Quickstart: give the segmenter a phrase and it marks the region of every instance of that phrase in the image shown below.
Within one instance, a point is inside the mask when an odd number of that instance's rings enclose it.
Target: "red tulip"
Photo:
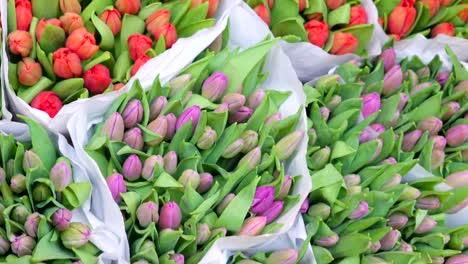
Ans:
[[[255,7],[254,10],[259,17],[269,26],[271,21],[270,13],[268,9],[265,5],[259,5]]]
[[[170,22],[170,11],[167,9],[161,9],[154,12],[151,16],[150,15],[146,21],[146,27],[148,31],[156,37],[157,36],[159,37],[161,33],[162,28],[165,24],[169,24]]]
[[[15,0],[16,17],[17,29],[17,30],[21,30],[28,31],[32,20],[32,11],[31,2],[28,0]]]
[[[358,6],[352,6],[351,8],[350,17],[350,21],[347,27],[349,27],[361,24],[366,24],[367,22],[367,14],[365,10],[361,5],[356,5]]]
[[[116,0],[115,3],[115,5],[119,12],[122,14],[128,13],[129,14],[137,14],[141,6],[141,0]]]
[[[24,59],[18,63],[17,73],[18,75],[18,79],[21,84],[27,86],[31,86],[37,83],[42,76],[42,70],[41,65],[34,60],[34,59],[27,57],[26,58],[22,58]]]
[[[106,23],[106,25],[110,28],[113,33],[114,36],[118,34],[120,32],[121,28],[121,15],[117,9],[107,9],[100,14],[99,17],[102,21]]]
[[[415,4],[416,0],[401,0],[400,4],[399,5],[399,6],[408,7],[413,7]]]
[[[141,66],[142,66],[148,61],[152,58],[146,55],[143,55],[137,59],[134,64],[131,71],[131,76],[133,76],[137,73]]]
[[[411,6],[397,6],[390,14],[388,20],[388,26],[390,33],[402,37],[408,34],[412,27],[416,19],[416,9]]]
[[[75,30],[84,26],[83,20],[79,14],[73,13],[67,12],[69,13],[66,13],[62,16],[60,18],[60,22],[62,23],[62,27],[65,31],[65,32],[69,34]]]
[[[148,49],[152,48],[153,42],[150,38],[142,34],[140,34],[136,33],[129,36],[128,41],[129,50],[130,56],[133,61],[135,61],[142,56],[145,55]]]
[[[454,26],[451,23],[445,22],[438,24],[431,30],[431,37],[434,38],[438,35],[440,34],[444,34],[450,36],[454,36],[455,34],[455,30]]]
[[[69,12],[79,14],[81,13],[81,6],[79,0],[60,0],[60,8],[63,14]]]
[[[327,23],[324,21],[311,20],[304,25],[305,29],[308,32],[308,36],[309,42],[321,48],[324,46],[328,38],[328,32],[329,32]]]
[[[440,0],[421,0],[421,4],[422,2],[429,10],[430,14],[430,18],[434,17],[438,12],[440,7]]]
[[[330,51],[331,54],[340,55],[348,53],[354,53],[358,46],[358,39],[355,37],[350,33],[335,32],[334,35],[332,47]]]
[[[81,60],[86,60],[90,58],[99,50],[99,46],[96,45],[96,42],[93,34],[89,33],[83,26],[81,28],[74,30],[69,36],[66,41],[66,47],[73,51],[77,53]]]
[[[84,82],[84,86],[93,94],[100,94],[104,92],[112,82],[109,69],[101,64],[97,64],[85,72],[83,76]]]
[[[206,2],[208,2],[208,8],[207,17],[214,17],[217,11],[220,1],[218,0],[192,0],[191,4],[191,8],[193,8],[198,6]]]
[[[460,11],[457,15],[464,23],[468,23],[468,8],[464,8],[464,9]]]
[[[450,5],[452,1],[453,0],[440,0],[440,5],[446,7]]]
[[[61,48],[53,53],[53,63],[54,73],[58,76],[64,78],[70,78],[77,77],[81,76],[82,72],[82,68],[80,59],[78,55],[71,50],[67,48]]]
[[[161,36],[164,36],[165,44],[165,45],[167,49],[171,47],[177,40],[177,33],[176,29],[174,25],[170,23],[166,24],[164,24],[161,28],[159,32],[158,31],[154,38],[158,41]]]
[[[301,12],[307,7],[308,1],[309,0],[299,0],[299,12]]]
[[[39,41],[40,41],[42,34],[46,26],[50,24],[58,27],[62,27],[62,24],[60,20],[54,18],[52,19],[47,20],[43,18],[43,19],[40,20],[36,28],[36,40]]]
[[[58,112],[59,112],[63,105],[60,99],[54,92],[50,91],[43,91],[36,95],[36,96],[30,103],[31,107],[41,110],[47,113],[51,118],[55,117]]]
[[[335,9],[343,5],[346,1],[347,0],[325,0],[326,4],[329,9]]]
[[[20,55],[24,57],[27,57],[33,45],[32,38],[29,32],[21,30],[15,30],[8,35],[8,39],[9,47],[10,52],[16,55]]]
[[[275,1],[273,0],[267,0],[268,5],[271,10],[274,6]]]

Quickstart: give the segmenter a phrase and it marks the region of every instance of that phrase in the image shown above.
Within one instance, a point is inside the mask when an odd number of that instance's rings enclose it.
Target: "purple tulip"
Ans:
[[[385,72],[388,72],[395,64],[396,58],[396,54],[393,48],[392,47],[383,51],[380,57],[383,61],[383,64]]]
[[[175,253],[170,255],[170,260],[171,260],[176,264],[183,264],[185,263],[185,259],[184,255],[177,253]]]
[[[246,219],[243,225],[237,235],[244,236],[256,236],[260,234],[263,230],[267,222],[267,218],[264,216],[256,216],[258,217],[253,217]]]
[[[171,175],[175,174],[177,168],[178,160],[177,155],[175,151],[171,151],[164,155],[163,161],[164,159],[164,168],[167,173]]]
[[[396,164],[397,162],[395,158],[391,157],[390,157],[386,159],[381,162],[380,164]]]
[[[12,176],[10,180],[10,189],[15,193],[20,194],[26,190],[26,176],[25,176],[22,174],[17,174],[13,176]]]
[[[260,89],[256,90],[248,97],[247,103],[247,106],[254,110],[258,107],[263,100],[265,96],[265,94],[264,90]]]
[[[444,121],[446,121],[450,119],[460,108],[460,104],[457,102],[447,102],[442,105],[441,113],[442,115],[441,119]]]
[[[127,192],[126,185],[124,179],[122,175],[118,173],[114,173],[106,179],[107,184],[110,191],[114,200],[118,203],[119,203],[123,200],[122,199],[120,195],[121,193],[125,193]]]
[[[351,174],[343,177],[346,187],[350,188],[348,187],[359,185],[361,183],[361,179],[359,175],[355,174]]]
[[[201,173],[200,176],[200,183],[196,190],[196,191],[200,193],[204,193],[208,191],[211,187],[213,183],[213,178],[212,174],[208,173]]]
[[[141,175],[144,179],[149,180],[153,179],[155,170],[156,169],[156,165],[160,165],[158,166],[163,169],[164,163],[162,156],[158,155],[152,155],[145,160],[142,170]]]
[[[428,232],[435,228],[437,224],[437,222],[430,217],[426,215],[418,227],[416,228],[415,233],[416,234],[423,234]]]
[[[396,230],[390,230],[380,241],[382,251],[383,250],[388,251],[395,247],[396,243],[397,243],[400,236],[400,233]]]
[[[265,216],[267,219],[267,224],[269,224],[270,223],[280,215],[283,209],[284,203],[283,201],[274,201],[269,208],[260,214],[261,216]]]
[[[124,143],[131,147],[132,148],[138,150],[142,150],[144,143],[141,129],[136,127],[131,129],[124,134],[124,140],[123,138]]]
[[[22,256],[31,255],[36,245],[36,243],[34,239],[30,237],[23,234],[24,235],[17,236],[13,235],[10,239],[11,245],[11,251],[15,254],[20,257]]]
[[[213,111],[216,113],[221,113],[225,112],[229,110],[228,104],[226,103],[222,103]]]
[[[448,129],[446,134],[447,144],[452,147],[457,147],[463,144],[467,141],[468,141],[468,124],[459,124]]]
[[[444,86],[449,76],[449,73],[440,73],[442,72],[438,73],[435,79],[441,86]]]
[[[413,249],[411,245],[403,241],[401,241],[399,251],[409,252],[413,252]]]
[[[162,229],[171,229],[175,230],[178,229],[181,223],[182,218],[182,214],[180,209],[177,203],[175,202],[169,202],[165,204],[164,204],[160,212],[159,227]]]
[[[168,131],[168,124],[167,117],[165,116],[159,116],[154,120],[150,122],[147,126],[148,127],[146,128],[155,134],[160,136],[158,137],[153,140],[149,142],[146,143],[149,145],[157,145],[161,143],[165,138]]]
[[[122,141],[124,133],[124,122],[122,116],[117,112],[113,112],[108,118],[105,122],[102,129],[101,134],[109,137],[110,140],[121,141]]]
[[[307,197],[301,205],[300,210],[301,213],[306,213],[308,211],[310,203],[309,205],[309,200]]]
[[[416,145],[419,140],[423,134],[423,133],[421,130],[417,129],[404,135],[403,141],[401,147],[403,151],[408,152],[412,150]]]
[[[366,215],[369,211],[368,203],[364,201],[360,201],[358,205],[354,210],[348,217],[350,219],[355,220],[361,218]]]
[[[304,136],[305,132],[301,130],[297,130],[285,136],[277,142],[275,146],[274,147],[277,158],[281,161],[288,159],[295,152],[302,140]]]
[[[223,95],[227,87],[228,82],[228,78],[224,73],[220,72],[215,72],[217,73],[214,73],[205,80],[202,86],[201,90],[202,96],[203,96],[213,102],[215,102],[220,99]]]
[[[253,213],[258,214],[262,214],[272,206],[274,199],[275,191],[275,187],[273,186],[260,186],[262,187],[257,187],[253,201],[250,210]]]
[[[289,193],[290,190],[292,185],[292,179],[290,176],[286,175],[283,180],[283,182],[278,195],[277,195],[276,199],[281,200],[285,199]]]
[[[232,123],[243,123],[247,122],[250,117],[252,116],[253,112],[254,111],[250,108],[246,106],[241,106],[238,111],[234,113],[229,116],[229,122]]]
[[[200,183],[200,176],[197,171],[190,169],[186,169],[188,170],[183,171],[178,180],[178,182],[179,182],[185,187],[189,185],[194,189],[198,188],[198,187]]]
[[[275,114],[274,114],[270,116],[265,120],[265,124],[267,125],[268,124],[274,124],[282,119],[282,117],[281,113],[277,113]]]
[[[136,212],[138,222],[139,222],[140,226],[145,228],[149,226],[152,223],[157,223],[159,219],[158,209],[158,205],[155,203],[151,201],[143,203],[138,207],[138,208]]]
[[[68,228],[71,222],[72,216],[72,214],[70,210],[63,208],[59,208],[61,209],[56,210],[52,217],[52,222],[55,227],[58,231],[63,231]]]
[[[456,205],[452,208],[451,208],[445,213],[451,214],[455,214],[462,210],[468,206],[468,198],[465,198],[463,201]]]
[[[131,99],[125,108],[122,114],[122,117],[124,122],[125,128],[131,128],[133,127],[142,120],[143,116],[143,107],[141,101],[140,101],[136,99]]]
[[[437,133],[441,130],[443,125],[442,120],[439,119],[433,116],[430,116],[420,121],[418,125],[418,128],[423,131],[427,131],[431,136],[437,135]]]
[[[267,264],[295,264],[298,258],[298,254],[297,250],[293,249],[282,249],[284,250],[279,250],[274,252],[266,259],[264,263]]]
[[[128,181],[134,181],[138,179],[141,175],[142,169],[142,164],[140,159],[139,159],[138,155],[134,154],[131,154],[125,161],[123,165],[123,174]]]
[[[327,121],[330,115],[330,110],[326,107],[320,107],[320,110],[319,108],[322,118],[326,121]]]
[[[400,87],[403,81],[403,73],[399,65],[394,65],[391,69],[387,71],[387,72],[384,76],[382,92],[384,95],[388,95],[395,91],[396,89]]]
[[[380,110],[381,103],[380,100],[380,96],[378,93],[374,92],[373,93],[362,95],[363,102],[362,113],[363,117],[366,118]]]
[[[440,167],[444,163],[445,159],[445,152],[442,150],[433,149],[433,151],[431,157],[431,169],[434,170]]]
[[[430,87],[433,84],[430,82],[424,82],[412,87],[410,93],[410,95],[413,95],[425,89],[426,88]]]
[[[39,213],[35,212],[36,213],[33,213],[28,216],[24,225],[24,229],[25,229],[27,235],[34,238],[37,237],[37,233],[39,222],[41,221],[41,217]],[[0,252],[1,254],[1,249]]]
[[[386,191],[393,188],[397,186],[401,183],[402,179],[402,177],[400,174],[396,173],[396,174],[391,177],[393,178],[391,178],[387,181],[381,186],[380,190],[385,191]]]
[[[400,95],[400,99],[397,107],[397,111],[401,112],[405,107],[409,99],[409,96],[405,93],[401,93]]]
[[[150,108],[150,120],[153,120],[157,118],[168,103],[168,101],[166,97],[164,96],[159,96],[152,101],[149,108]]]
[[[443,136],[435,136],[431,138],[434,140],[434,144],[433,149],[436,150],[444,151],[444,150],[446,146],[447,141],[446,140]]]
[[[201,114],[201,109],[199,106],[195,105],[188,108],[181,114],[177,120],[176,125],[176,130],[179,130],[180,128],[191,120],[192,122],[192,131],[194,132],[198,124],[199,119]]]
[[[79,248],[85,245],[89,240],[91,236],[91,230],[89,226],[78,222],[74,222],[69,225],[69,227],[62,232],[61,232],[60,236],[62,243],[64,247],[70,249],[75,248]]]
[[[468,263],[468,255],[466,254],[460,254],[451,257],[444,263],[447,264],[464,264]]]
[[[176,130],[176,126],[177,118],[174,113],[170,113],[166,115],[167,128],[166,133],[164,139],[167,140],[171,140],[174,135]]]
[[[247,165],[248,170],[252,170],[257,167],[260,163],[262,156],[262,152],[260,147],[256,147],[246,154],[238,163],[238,167],[241,167]]]
[[[307,214],[311,216],[315,216],[320,217],[323,221],[327,220],[330,215],[331,211],[331,210],[330,206],[324,203],[317,203],[311,206],[310,206],[308,211]]]
[[[464,171],[460,171],[449,174],[446,178],[446,184],[450,185],[451,187],[456,188],[468,186],[468,170],[462,170]]]
[[[225,103],[226,103],[230,113],[235,113],[239,110],[241,106],[244,106],[246,99],[244,96],[244,95],[237,93],[231,93],[224,96],[222,102]]]
[[[201,223],[203,224],[197,224],[197,245],[202,245],[206,242],[207,242],[211,235],[211,232],[209,227],[208,224]]]
[[[381,246],[380,241],[375,241],[377,242],[370,242],[370,244],[369,249],[372,254],[374,254],[380,250]]]
[[[339,236],[336,234],[332,234],[334,235],[324,237],[320,237],[320,238],[315,240],[315,244],[322,247],[331,247],[335,246],[338,242],[339,240]]]

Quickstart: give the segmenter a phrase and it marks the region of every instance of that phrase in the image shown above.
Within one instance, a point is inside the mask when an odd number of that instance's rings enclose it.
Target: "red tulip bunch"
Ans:
[[[35,1],[27,0],[8,0],[8,7],[11,12],[8,19],[9,84],[19,97],[35,108],[42,110],[52,118],[58,113],[64,104],[80,99],[122,88],[131,76],[135,75],[141,66],[150,59],[172,47],[179,37],[187,37],[204,28],[214,25],[215,20],[211,18],[215,14],[220,0],[203,0],[195,1],[177,0],[170,3],[152,2],[137,0],[116,0],[111,6],[105,1],[93,0],[84,2],[77,0],[56,0],[52,1],[42,0]]]

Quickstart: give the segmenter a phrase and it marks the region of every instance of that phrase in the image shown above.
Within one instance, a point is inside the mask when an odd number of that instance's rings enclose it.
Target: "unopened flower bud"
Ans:
[[[348,187],[355,186],[360,184],[361,180],[360,176],[356,174],[352,174],[344,176],[345,185]]]
[[[421,194],[421,192],[419,190],[419,189],[409,186],[405,186],[405,187],[398,200],[401,201],[412,200],[416,200]]]
[[[153,132],[153,133],[158,135],[161,136],[147,143],[150,145],[157,145],[161,143],[164,139],[166,135],[168,127],[168,125],[167,118],[164,116],[160,116],[148,124],[147,128]]]
[[[398,111],[402,111],[405,107],[408,101],[409,97],[406,93],[401,93],[400,96],[400,98],[397,108]]]
[[[213,111],[216,113],[220,113],[225,112],[229,110],[228,104],[226,103],[222,103]]]
[[[276,199],[280,200],[284,200],[287,196],[288,195],[292,185],[292,179],[290,176],[286,175],[283,180],[282,186],[281,186],[279,194],[277,195]]]
[[[430,217],[426,215],[418,227],[416,228],[415,233],[416,234],[421,234],[426,233],[432,230],[437,224],[437,222]]]
[[[124,140],[123,138],[124,143],[128,145],[130,147],[136,150],[142,150],[144,143],[141,129],[136,127],[135,127],[131,129],[124,134]]]
[[[331,211],[331,210],[330,206],[324,203],[317,203],[309,207],[307,214],[311,216],[316,216],[322,218],[324,221],[327,220],[330,215]]]
[[[388,95],[392,93],[398,88],[400,87],[403,81],[403,73],[399,65],[393,65],[384,76],[382,92],[384,95]]]
[[[151,223],[157,223],[159,219],[158,209],[158,205],[155,202],[149,201],[141,204],[138,208],[136,212],[137,219],[140,226],[144,228],[148,227]]]
[[[388,251],[395,247],[396,243],[397,243],[400,236],[400,233],[396,230],[390,230],[380,241],[382,251],[383,250]]]
[[[200,175],[195,171],[191,169],[186,169],[181,175],[178,181],[184,186],[190,185],[193,189],[195,189],[199,186],[200,182]]]
[[[133,154],[132,153],[125,161],[123,165],[123,174],[127,180],[131,181],[135,181],[136,180],[140,177],[142,170],[142,165],[141,161],[138,156],[139,155]]]
[[[308,211],[310,204],[309,205],[309,200],[310,199],[306,198],[301,205],[300,210],[301,213],[305,213]]]
[[[338,242],[339,240],[339,236],[336,234],[334,234],[330,236],[322,237],[320,238],[315,240],[315,244],[316,244],[323,247],[331,247],[335,246]]]
[[[26,177],[22,174],[15,174],[10,180],[10,189],[15,193],[20,194],[26,190]]]
[[[195,190],[200,193],[204,193],[208,191],[211,187],[213,183],[213,178],[212,174],[208,173],[201,173],[200,176],[200,183],[197,189]]]
[[[176,151],[170,151],[163,157],[164,161],[164,168],[167,173],[171,175],[173,175],[176,171],[178,162],[177,155],[175,152]]]
[[[232,143],[228,145],[222,155],[223,158],[232,158],[239,154],[242,150],[244,146],[244,140],[241,138],[239,138]]]
[[[123,119],[125,127],[127,128],[131,128],[133,127],[142,120],[143,116],[143,107],[141,101],[136,99],[131,99],[125,108],[122,114]]]
[[[42,76],[43,73],[41,65],[34,60],[34,59],[27,57],[22,60],[23,61],[18,62],[17,68],[18,80],[22,85],[27,86],[32,86],[38,82]]]
[[[71,222],[72,216],[72,212],[69,210],[65,208],[61,208],[57,210],[56,210],[52,216],[52,223],[58,231],[63,231],[69,227]]]
[[[442,105],[441,112],[441,118],[443,121],[447,121],[448,120],[460,109],[460,104],[456,102],[447,102]]]
[[[255,195],[251,206],[250,211],[256,214],[260,214],[264,212],[269,208],[270,208],[273,203],[274,199],[275,187],[271,186],[261,186],[256,189]]]
[[[312,154],[312,155],[310,159],[310,163],[309,165],[310,169],[314,170],[318,170],[323,168],[328,162],[331,154],[331,149],[327,146],[323,148]]]
[[[2,255],[3,256],[7,254],[10,248],[10,243],[6,236],[0,233],[0,255]]]
[[[412,150],[414,150],[413,149],[423,134],[423,133],[421,130],[417,129],[404,135],[403,141],[401,147],[403,151],[408,152]]]
[[[256,90],[248,97],[247,103],[247,106],[254,110],[258,107],[263,100],[265,96],[265,94],[264,90],[260,89]]]
[[[280,140],[277,143],[274,148],[278,159],[281,160],[285,160],[289,158],[296,150],[302,140],[302,139],[304,135],[304,131],[300,130],[298,130],[284,137]]]
[[[427,66],[425,66],[420,69],[416,71],[416,73],[421,81],[422,78],[422,80],[426,80],[430,77],[431,71],[430,73],[430,68]]]
[[[203,224],[203,223],[201,224],[197,224],[197,245],[202,245],[206,243],[210,237],[211,236],[211,232],[209,227],[208,224]]]
[[[259,165],[262,157],[261,149],[260,147],[256,147],[249,152],[238,162],[238,166],[240,167],[246,165],[244,164],[248,164],[248,169],[251,170],[252,170]]]
[[[236,196],[234,193],[230,193],[226,195],[216,208],[216,213],[219,215],[223,214],[222,213],[229,204]]]
[[[229,122],[232,123],[243,123],[247,122],[250,117],[252,116],[253,112],[253,110],[246,106],[241,106],[237,112],[233,113],[229,116]]]
[[[229,93],[223,97],[222,102],[227,104],[228,108],[230,113],[235,113],[239,110],[241,106],[244,106],[246,99],[244,96],[244,95],[237,93]]]
[[[468,263],[468,255],[466,254],[460,254],[451,257],[444,263],[447,264],[461,264]]]
[[[265,121],[265,125],[272,124],[270,125],[275,126],[280,120],[281,122],[282,117],[281,113],[278,113],[274,114],[268,117]]]
[[[260,214],[261,216],[265,216],[267,219],[267,224],[269,224],[270,223],[280,215],[283,209],[284,203],[283,201],[274,201],[269,208]]]
[[[385,191],[386,191],[393,188],[397,186],[401,183],[402,179],[402,177],[401,175],[397,173],[385,183],[381,186],[380,190]]]
[[[446,134],[447,144],[452,147],[457,147],[463,144],[467,141],[468,141],[468,124],[459,124],[448,129]]]
[[[361,218],[366,215],[369,211],[369,207],[367,202],[363,201],[360,201],[358,205],[354,210],[348,217],[350,219],[355,220]]]
[[[11,244],[11,251],[15,254],[20,257],[22,256],[31,255],[33,251],[36,246],[36,241],[32,238],[28,236],[23,234],[24,235],[16,236],[14,234],[10,240]]]
[[[279,250],[274,252],[266,259],[264,263],[267,264],[295,264],[298,258],[298,254],[297,250],[293,249],[282,249],[284,250]]]
[[[178,229],[181,223],[182,218],[182,214],[180,208],[176,202],[169,202],[165,204],[162,206],[160,213],[159,227],[162,229],[171,229],[175,230]]]
[[[431,157],[431,169],[434,170],[440,167],[444,163],[445,159],[445,152],[442,150],[433,149],[433,151]]]
[[[28,216],[24,225],[24,229],[25,229],[27,235],[33,238],[37,237],[37,232],[39,223],[41,220],[40,214],[36,212],[34,213],[33,213]],[[1,254],[1,249],[0,252]]]
[[[436,77],[435,80],[443,87],[445,84],[449,76],[449,73],[445,73],[439,72]]]
[[[418,128],[423,131],[427,131],[432,136],[436,135],[440,130],[441,129],[443,124],[441,120],[433,116],[430,116],[426,118],[419,122]]]
[[[16,55],[20,55],[23,57],[27,57],[29,54],[33,46],[33,43],[32,38],[29,32],[21,30],[16,30],[12,32],[8,35],[8,37],[9,49],[11,53]]]
[[[106,182],[114,200],[118,203],[122,201],[122,199],[120,195],[121,193],[125,193],[127,192],[126,185],[124,179],[122,175],[118,173],[115,173],[111,175],[106,179]]]
[[[309,146],[313,146],[316,143],[317,139],[317,134],[315,129],[311,128],[308,132],[309,142],[308,141]]]
[[[187,123],[191,120],[192,122],[192,131],[194,131],[198,124],[199,119],[201,114],[201,109],[200,107],[195,105],[188,108],[181,114],[177,120],[176,127],[177,130]]]
[[[124,132],[124,122],[122,116],[117,112],[113,112],[108,118],[105,122],[103,127],[102,130],[101,134],[104,135],[108,136],[110,140],[121,141],[123,140]]]
[[[456,205],[452,208],[447,211],[446,213],[451,214],[455,214],[462,210],[468,206],[468,198],[465,198],[463,201]],[[468,243],[468,240],[467,241]]]
[[[379,94],[375,92],[372,93],[363,95],[362,94],[363,105],[362,110],[361,112],[364,118],[366,118],[378,111],[380,110],[381,103]]]
[[[330,111],[334,111],[338,105],[342,102],[341,96],[337,95],[334,95],[330,100],[327,105],[327,107]]]
[[[413,249],[411,245],[403,241],[401,241],[399,249],[399,251],[409,252],[413,252]]]
[[[405,214],[397,212],[392,214],[387,218],[389,219],[388,226],[392,227],[396,229],[401,229],[406,225],[408,221],[408,217]]]
[[[26,207],[22,205],[18,205],[20,206],[17,206],[11,211],[10,218],[11,219],[16,222],[22,225],[26,222],[26,220],[30,213]]]
[[[37,203],[45,201],[51,197],[52,195],[52,193],[48,185],[41,183],[38,184],[37,183],[33,190],[33,201],[37,202]]]
[[[40,158],[34,151],[30,150],[26,150],[24,154],[23,161],[23,167],[24,171],[33,170],[42,166],[42,162]]]
[[[264,216],[255,216],[257,217],[252,217],[247,219],[244,223],[237,235],[242,236],[256,236],[260,234],[263,230],[267,222],[267,218]]]
[[[211,128],[212,127],[207,126],[204,131],[202,135],[199,139],[197,143],[198,148],[203,149],[201,150],[206,150],[211,148],[217,140],[217,135],[216,131]]]
[[[155,170],[157,165],[161,168],[165,167],[164,166],[164,162],[162,156],[158,155],[152,155],[145,160],[142,170],[141,175],[144,179],[149,180],[153,179]]]
[[[60,192],[64,191],[67,186],[71,183],[72,179],[72,169],[68,160],[61,158],[59,158],[56,163],[52,168],[50,172],[50,179],[54,185],[56,191]]]
[[[381,58],[383,61],[384,68],[385,72],[387,72],[395,65],[396,55],[395,50],[392,48],[394,47],[387,48],[389,49],[384,50],[380,56],[380,60]]]
[[[152,101],[150,105],[150,120],[153,120],[157,118],[168,103],[168,101],[166,97],[164,96],[159,96]]]
[[[370,248],[369,246],[370,253],[374,254],[380,250],[381,246],[380,241],[375,241],[377,242],[371,242],[370,244]]]
[[[228,82],[228,78],[224,73],[220,72],[215,72],[217,73],[214,73],[209,77],[205,80],[202,86],[202,96],[206,97],[208,99],[213,102],[215,102],[220,99],[223,95],[225,90],[226,90]]]
[[[462,170],[464,171],[460,171],[452,173],[446,177],[446,184],[450,185],[451,187],[456,188],[468,186],[468,170]]]
[[[79,248],[85,245],[89,240],[91,236],[91,230],[89,226],[88,225],[76,222],[74,222],[70,224],[68,228],[63,231],[60,235],[63,244],[65,248],[71,249],[75,248]]]
[[[320,107],[319,111],[320,111],[322,118],[326,121],[327,121],[330,115],[330,110],[326,107]]]

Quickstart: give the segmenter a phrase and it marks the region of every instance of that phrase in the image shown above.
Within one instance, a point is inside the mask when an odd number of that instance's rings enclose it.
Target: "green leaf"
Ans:
[[[301,23],[301,19],[295,17],[293,18],[289,18],[281,21],[273,25],[271,30],[274,35],[277,36],[287,36],[292,35],[296,37],[301,41],[307,41],[308,39],[308,34],[305,30],[303,24]]]
[[[212,27],[215,23],[215,20],[213,19],[204,19],[206,20],[199,21],[191,24],[182,28],[178,31],[178,37],[183,38],[189,37],[193,35],[197,32],[203,29]]]
[[[81,78],[69,78],[71,79],[66,79],[56,83],[52,89],[50,90],[55,93],[63,100],[70,96],[73,93],[78,90],[82,89],[84,86],[84,80]]]
[[[337,245],[331,248],[330,250],[335,258],[346,257],[351,257],[357,254],[361,254],[367,250],[370,239],[368,236],[359,233],[349,234],[350,235],[341,236],[339,241]]]
[[[32,0],[31,2],[32,6],[33,16],[39,18],[51,19],[52,18],[58,18],[60,9],[59,8],[59,0]]]
[[[328,20],[328,28],[332,28],[336,25],[345,25],[349,23],[351,10],[351,5],[349,4],[345,4],[335,9],[330,12],[329,11],[327,22]]]
[[[141,33],[142,34],[145,30],[145,23],[142,19],[137,16],[132,15],[128,14],[123,15],[122,24],[122,29],[120,33],[120,43],[121,51],[128,51],[128,37],[133,34],[137,33]]]
[[[65,31],[61,28],[51,24],[47,24],[43,32],[39,41],[39,43],[42,49],[47,53],[51,53],[64,46],[65,46]]]
[[[33,252],[32,256],[32,260],[34,263],[41,262],[57,260],[70,260],[75,258],[75,254],[61,245],[61,241],[53,238],[56,231],[52,230],[47,234],[40,239],[37,244]]]
[[[68,186],[65,189],[62,194],[63,203],[67,208],[72,209],[79,208],[84,202],[90,198],[91,190],[91,183],[89,182],[80,182],[76,183],[72,183]]]

